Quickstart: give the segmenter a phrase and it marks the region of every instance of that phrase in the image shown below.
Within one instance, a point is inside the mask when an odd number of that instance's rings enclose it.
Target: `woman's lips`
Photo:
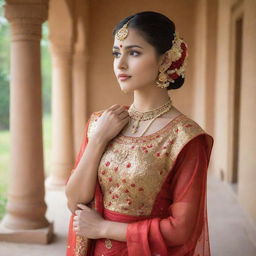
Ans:
[[[124,81],[132,77],[130,76],[119,76],[119,80]]]

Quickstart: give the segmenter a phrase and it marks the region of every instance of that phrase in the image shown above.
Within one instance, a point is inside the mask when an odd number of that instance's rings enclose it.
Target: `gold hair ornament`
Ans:
[[[161,65],[159,69],[159,73],[158,78],[156,82],[156,86],[162,88],[166,88],[171,84],[169,83],[174,83],[176,78],[180,77],[180,76],[184,78],[185,76],[185,71],[187,52],[187,47],[184,41],[184,40],[179,37],[178,33],[174,33],[174,38],[172,42],[172,46],[171,49],[166,52],[168,60],[165,64]]]

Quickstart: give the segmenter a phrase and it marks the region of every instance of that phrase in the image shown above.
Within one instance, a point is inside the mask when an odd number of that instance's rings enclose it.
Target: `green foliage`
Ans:
[[[0,130],[4,130],[9,129],[9,99],[10,95],[9,82],[8,72],[9,74],[10,59],[9,55],[10,47],[9,30],[9,26],[7,21],[3,16],[3,10],[2,6],[4,2],[5,1],[1,1],[0,4]]]
[[[42,74],[42,83],[43,103],[43,112],[46,113],[50,113],[51,111],[51,59],[49,49],[48,32],[48,28],[47,23],[44,23],[42,27],[42,31],[41,48],[41,54]]]
[[[0,221],[2,219],[5,213],[5,211],[7,200],[4,196],[3,198],[0,194]]]
[[[8,174],[10,162],[10,131],[0,131],[0,179],[0,219],[3,217],[5,210],[6,203],[8,182],[7,183],[8,178]]]
[[[6,75],[0,70],[0,130],[4,130],[9,129],[9,96],[10,92],[9,87],[9,82]]]

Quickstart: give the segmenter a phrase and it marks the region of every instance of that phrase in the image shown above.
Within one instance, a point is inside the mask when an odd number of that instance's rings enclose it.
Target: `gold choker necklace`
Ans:
[[[134,124],[132,126],[132,132],[133,134],[137,132],[139,125],[140,121],[151,120],[151,121],[143,132],[141,136],[145,133],[154,120],[170,110],[172,106],[172,101],[170,97],[169,100],[163,105],[155,109],[149,110],[151,111],[142,112],[138,111],[135,107],[134,104],[131,105],[128,111],[129,115],[130,115],[131,119],[135,120]]]

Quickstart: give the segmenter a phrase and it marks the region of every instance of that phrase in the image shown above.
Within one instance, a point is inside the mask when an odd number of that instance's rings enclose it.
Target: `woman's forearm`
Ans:
[[[98,138],[92,138],[88,143],[86,147],[85,151],[79,162],[79,163],[70,178],[66,186],[66,190],[65,190],[68,201],[68,206],[72,213],[77,209],[77,204],[80,203],[87,204],[92,200],[94,195],[97,176],[97,172],[100,160],[105,149],[107,144],[107,142]]]

